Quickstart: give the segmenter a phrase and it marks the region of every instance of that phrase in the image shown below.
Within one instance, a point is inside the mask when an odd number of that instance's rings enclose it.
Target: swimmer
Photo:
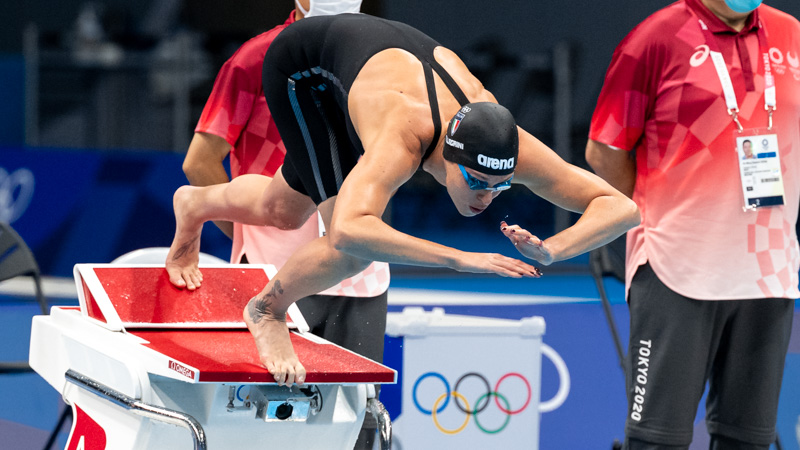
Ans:
[[[431,267],[444,267],[470,273],[490,273],[513,278],[540,276],[538,269],[529,263],[495,253],[466,252],[409,235],[392,228],[381,219],[393,194],[421,168],[445,188],[459,213],[468,217],[482,213],[500,193],[516,183],[558,206],[583,215],[574,225],[544,240],[518,225],[501,224],[500,230],[523,256],[544,265],[567,259],[604,245],[640,222],[637,205],[596,176],[562,160],[552,150],[516,125],[513,117],[472,74],[454,53],[410,26],[362,14],[307,18],[289,26],[274,40],[265,58],[262,77],[265,96],[287,150],[284,164],[272,179],[257,175],[242,175],[228,183],[204,187],[183,186],[174,193],[176,232],[165,264],[173,285],[194,290],[203,284],[197,265],[201,230],[205,221],[223,220],[288,229],[299,228],[316,209],[322,214],[328,234],[299,248],[242,313],[244,320],[253,335],[260,359],[279,385],[303,384],[306,372],[294,352],[285,322],[286,309],[296,300],[321,291],[364,269],[372,261]]]

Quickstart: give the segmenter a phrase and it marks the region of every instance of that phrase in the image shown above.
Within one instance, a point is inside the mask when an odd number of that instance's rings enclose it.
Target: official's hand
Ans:
[[[508,225],[505,221],[501,221],[500,226],[501,231],[511,242],[520,253],[528,258],[533,259],[543,264],[548,265],[553,262],[553,257],[542,240],[537,237],[526,230],[516,225]]]

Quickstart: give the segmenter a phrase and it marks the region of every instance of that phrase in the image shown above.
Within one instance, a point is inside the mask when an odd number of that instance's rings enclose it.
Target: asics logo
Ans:
[[[690,65],[693,67],[697,67],[701,65],[705,62],[709,55],[710,51],[708,45],[703,44],[695,47],[696,52],[691,56],[690,61]]]

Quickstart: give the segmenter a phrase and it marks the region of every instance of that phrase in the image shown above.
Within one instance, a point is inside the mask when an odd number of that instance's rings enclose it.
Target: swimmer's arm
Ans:
[[[570,227],[545,240],[544,244],[552,257],[552,262],[568,259],[606,244],[638,224],[641,220],[638,208],[632,200],[614,188],[598,176],[564,161],[554,152],[531,135],[520,128],[520,157],[514,181],[524,184],[537,195],[564,209],[582,214],[578,221]]]
[[[406,234],[392,228],[381,219],[391,197],[414,173],[419,163],[419,158],[413,156],[404,148],[386,148],[381,156],[365,154],[345,180],[336,202],[331,228],[328,235],[334,247],[341,251],[366,260],[431,267],[448,267],[460,271],[478,273],[494,273],[502,276],[517,277],[535,277],[540,275],[538,269],[524,262],[498,254],[465,252]],[[419,215],[436,214],[434,210],[419,211]]]
[[[364,155],[345,180],[338,196],[329,235],[337,248],[345,252],[365,259],[416,265],[447,267],[453,256],[450,248],[419,239],[396,230],[383,221],[382,217],[391,198],[398,189],[409,180],[414,173],[419,162],[406,148],[388,148],[383,147],[379,156],[369,153]]]

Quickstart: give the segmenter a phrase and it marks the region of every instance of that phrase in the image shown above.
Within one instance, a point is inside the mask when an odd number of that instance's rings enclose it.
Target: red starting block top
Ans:
[[[275,378],[260,364],[254,340],[248,331],[238,330],[134,330],[133,334],[149,342],[146,346],[176,361],[169,368],[199,382],[252,383],[273,383]],[[312,336],[292,332],[291,337],[295,352],[307,371],[306,384],[395,383],[395,372],[389,368],[335,345]]]
[[[82,314],[101,326],[115,332],[125,332],[142,340],[131,338],[132,345],[142,345],[156,352],[152,360],[143,363],[152,365],[155,372],[174,372],[196,382],[269,383],[275,381],[259,361],[255,344],[242,319],[243,309],[249,300],[261,291],[276,271],[272,265],[227,265],[201,268],[203,275],[202,287],[193,291],[177,288],[170,283],[165,269],[159,265],[78,264],[74,270]],[[306,383],[395,383],[396,371],[309,334],[291,332],[291,338],[295,351],[307,371]],[[288,314],[300,332],[309,328],[294,304]]]

